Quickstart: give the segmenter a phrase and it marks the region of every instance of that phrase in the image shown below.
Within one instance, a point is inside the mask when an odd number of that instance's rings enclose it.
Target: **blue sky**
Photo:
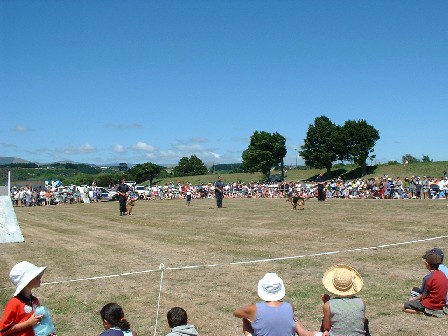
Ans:
[[[138,163],[176,164],[181,157],[196,155],[206,164],[239,162],[254,130],[280,133],[285,137],[288,151],[284,164],[296,164],[296,150],[302,144],[309,126],[315,118],[324,115],[340,126],[346,121],[363,119],[380,131],[380,139],[375,146],[376,162],[399,161],[405,153],[420,158],[425,154],[435,161],[448,160],[446,147],[448,94],[448,1],[347,1],[227,0],[223,1],[49,0],[34,1],[2,0],[0,4],[0,111],[1,115],[0,156],[14,156],[37,162],[49,162],[66,160],[104,165],[117,162]]]

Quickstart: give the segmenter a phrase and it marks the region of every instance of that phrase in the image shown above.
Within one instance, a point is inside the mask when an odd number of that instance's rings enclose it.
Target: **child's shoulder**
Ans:
[[[99,335],[102,336],[123,336],[124,334],[125,333],[121,330],[111,328],[104,331]]]

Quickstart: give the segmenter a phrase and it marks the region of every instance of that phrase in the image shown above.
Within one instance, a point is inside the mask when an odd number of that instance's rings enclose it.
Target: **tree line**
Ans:
[[[367,159],[374,159],[373,148],[379,138],[379,132],[364,120],[348,120],[341,126],[334,123],[326,116],[315,117],[314,124],[309,125],[303,144],[298,152],[304,160],[307,167],[327,170],[327,176],[330,176],[332,165],[337,161],[350,161],[362,166],[362,176],[367,174]],[[115,169],[104,171],[90,165],[69,163],[59,164],[52,164],[54,170],[44,173],[46,179],[52,179],[51,174],[58,174],[57,179],[65,178],[64,183],[83,184],[90,184],[95,178],[97,185],[108,185],[117,183],[121,177],[141,183],[148,180],[151,185],[155,179],[169,176],[178,177],[204,175],[209,173],[208,167],[195,155],[189,157],[182,157],[174,168],[170,169],[150,162],[136,165],[129,169],[126,164],[121,164]],[[284,159],[287,153],[285,137],[277,132],[272,133],[256,130],[251,137],[247,149],[242,152],[242,164],[220,165],[212,166],[211,171],[215,173],[217,169],[231,168],[235,172],[245,172],[250,173],[261,172],[266,179],[270,177],[271,168],[278,168],[284,178]],[[16,169],[23,179],[30,179],[30,175],[25,176],[25,172],[31,168],[38,168],[33,164],[17,164]],[[414,158],[407,154],[406,158],[412,163]],[[76,176],[67,172],[77,172]],[[429,160],[425,156],[423,160]]]

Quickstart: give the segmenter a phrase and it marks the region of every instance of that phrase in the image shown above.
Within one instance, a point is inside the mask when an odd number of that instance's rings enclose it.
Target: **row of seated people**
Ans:
[[[314,331],[306,329],[298,319],[293,305],[283,300],[286,293],[284,282],[276,273],[266,273],[258,283],[258,296],[262,301],[235,309],[234,316],[242,319],[242,328],[245,336],[295,336],[370,335],[369,322],[365,314],[366,305],[363,299],[358,295],[363,287],[363,278],[356,269],[348,265],[337,264],[331,267],[323,274],[322,283],[328,293],[322,294],[321,299],[323,303],[323,317],[321,326]],[[39,287],[46,267],[38,267],[27,261],[22,261],[11,268],[10,277],[15,287],[14,297],[7,302],[0,324],[0,332],[2,336],[14,335],[29,336],[55,336],[55,328],[50,314],[31,293],[32,289]],[[439,317],[444,317],[448,312],[447,300],[448,296],[448,269],[443,263],[444,254],[441,249],[435,248],[426,252],[422,257],[429,272],[423,279],[422,286],[412,288],[410,299],[403,304],[403,312]],[[122,307],[116,303],[108,303],[99,311],[104,329],[100,336],[136,336],[124,314]],[[167,336],[186,335],[200,335],[194,325],[189,323],[186,311],[178,306],[168,310],[167,319],[171,330]]]

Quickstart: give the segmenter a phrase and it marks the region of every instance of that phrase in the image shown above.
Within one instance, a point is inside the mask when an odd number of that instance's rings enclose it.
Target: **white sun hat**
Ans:
[[[258,296],[264,301],[278,301],[282,299],[285,295],[285,287],[283,282],[281,278],[275,273],[266,273],[264,277],[258,282]]]
[[[38,276],[43,274],[47,266],[42,267],[38,267],[31,263],[27,261],[23,261],[13,266],[10,272],[10,279],[16,288],[14,295],[15,296],[21,292],[32,280]]]

